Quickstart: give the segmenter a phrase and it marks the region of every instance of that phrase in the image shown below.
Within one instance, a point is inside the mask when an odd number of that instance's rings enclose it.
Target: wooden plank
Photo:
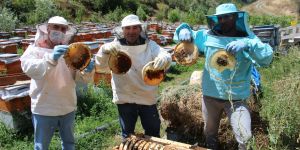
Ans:
[[[155,137],[145,135],[144,138],[146,140],[158,143],[165,145],[171,145],[181,147],[187,149],[191,149],[204,150],[208,150],[205,148],[201,147],[192,145],[179,142],[169,140]]]
[[[26,74],[22,73],[17,73],[19,74],[12,74],[0,77],[0,86],[4,86],[14,84],[18,81],[30,80],[30,79]]]
[[[12,53],[16,54],[17,52],[17,44],[9,44],[7,45],[0,45],[0,53]]]

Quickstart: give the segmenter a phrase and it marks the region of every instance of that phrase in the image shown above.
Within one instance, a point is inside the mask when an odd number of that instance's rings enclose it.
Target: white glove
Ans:
[[[154,60],[153,69],[156,70],[164,70],[169,64],[169,60],[168,62],[167,58],[156,57]]]
[[[108,43],[104,45],[102,52],[106,54],[117,54],[117,53],[120,48],[120,47],[117,43],[113,42],[109,43]]]
[[[179,35],[179,40],[182,41],[191,41],[191,32],[186,28],[184,28],[180,30]]]

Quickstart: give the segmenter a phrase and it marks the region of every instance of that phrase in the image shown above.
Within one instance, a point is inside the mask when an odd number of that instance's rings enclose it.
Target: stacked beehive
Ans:
[[[150,39],[156,42],[157,44],[162,45],[168,45],[173,43],[173,37],[175,29],[175,27],[171,25],[160,23],[162,24],[156,23],[147,23],[147,29],[149,32],[147,33],[149,38]]]
[[[30,98],[28,94],[30,81],[30,78],[24,74],[21,68],[20,56],[17,53],[18,49],[21,45],[21,40],[24,37],[14,37],[10,38],[10,35],[3,38],[0,43],[0,117],[1,121],[5,123],[8,127],[16,129],[21,129],[26,126],[23,124],[31,124],[30,117],[27,116],[27,120],[28,121],[24,122],[25,119],[19,114],[30,114]],[[26,31],[24,30],[18,30],[13,34],[21,36],[20,35],[25,37]]]

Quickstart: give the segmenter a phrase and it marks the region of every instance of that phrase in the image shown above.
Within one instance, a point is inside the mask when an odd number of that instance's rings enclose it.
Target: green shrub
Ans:
[[[35,10],[35,0],[3,0],[5,1],[4,4],[5,7],[10,9],[17,17],[20,22],[23,23],[27,22],[28,14],[30,12],[33,10]]]
[[[128,11],[129,12],[136,12],[139,6],[138,4],[138,0],[123,0],[121,6],[123,9],[124,10]]]
[[[112,102],[112,92],[110,87],[103,82],[102,81],[98,87],[94,87],[93,85],[89,85],[87,90],[85,91],[83,95],[78,98],[77,110],[76,114],[78,119],[91,116],[102,118],[105,115],[112,114],[114,110],[114,108],[113,110],[114,105]]]
[[[85,14],[85,7],[81,6],[82,7],[78,7],[76,11],[76,15],[75,22],[79,23],[80,22],[82,21]]]
[[[92,13],[90,17],[90,21],[93,22],[97,23],[102,22],[104,22],[102,18],[101,12],[97,13]]]
[[[12,131],[11,131],[5,127],[5,126],[1,121],[0,123],[0,148],[5,146],[6,145],[10,143],[12,143],[13,139],[14,135],[13,137]]]
[[[141,3],[146,5],[149,6],[154,7],[152,8],[157,8],[157,3],[160,1],[156,0],[140,0]]]
[[[189,0],[166,0],[166,2],[170,7],[171,8],[177,8],[181,10],[186,10],[190,9],[188,8],[191,1]]]
[[[172,23],[176,22],[180,20],[180,11],[177,7],[176,9],[171,9],[168,13],[168,20],[172,22]]]
[[[299,138],[300,128],[300,102],[299,104],[300,94],[299,92],[300,88],[300,82],[299,78],[300,74],[300,47],[294,47],[289,50],[288,56],[284,57],[279,56],[279,59],[274,60],[271,66],[265,69],[261,69],[263,80],[262,84],[264,88],[264,98],[261,100],[262,106],[260,114],[269,122],[269,145],[271,149],[281,149],[285,148],[292,149],[296,149],[297,142],[297,138]]]
[[[102,82],[96,88],[90,85],[84,96],[78,99],[78,107],[76,117],[76,135],[77,139],[76,144],[76,149],[108,149],[109,146],[115,142],[115,135],[120,132],[120,128],[118,122],[115,120],[118,119],[116,106],[112,102],[112,92],[111,87]],[[109,123],[108,128],[104,131],[95,131],[96,128],[102,126]]]
[[[155,17],[158,18],[156,19],[160,21],[168,17],[167,16],[167,15],[169,7],[165,4],[161,3],[159,3],[157,4],[158,10],[155,15]]]
[[[13,13],[6,8],[4,7],[5,8],[0,8],[0,31],[13,31],[11,30],[15,29],[16,25],[18,21],[17,17],[15,17]]]
[[[53,1],[51,0],[35,0],[35,10],[29,13],[27,23],[30,24],[34,24],[46,22],[51,16],[54,16],[58,14],[56,9]]]
[[[138,6],[142,8],[140,9],[143,9],[147,16],[154,16],[154,12],[155,14],[154,10],[155,11],[153,7],[148,7],[150,6],[143,4],[141,4]]]
[[[140,19],[145,21],[147,19],[147,15],[143,8],[141,6],[137,9],[136,13],[139,17]]]
[[[250,16],[249,20],[249,24],[254,25],[265,25],[278,24],[282,27],[285,27],[290,26],[291,21],[295,19],[294,17],[290,16],[277,16],[263,15],[259,16],[255,15],[256,16]]]
[[[114,11],[110,11],[109,13],[104,16],[104,18],[106,21],[115,22],[120,22],[123,18],[129,14],[131,13],[124,10],[120,7],[117,7]]]
[[[184,22],[186,22],[191,25],[202,24],[206,24],[206,19],[205,15],[203,11],[199,9],[198,9],[194,11],[190,11],[187,13],[182,13],[181,21]]]

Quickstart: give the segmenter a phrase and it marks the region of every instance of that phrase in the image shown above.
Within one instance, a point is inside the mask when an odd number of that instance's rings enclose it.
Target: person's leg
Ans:
[[[32,114],[32,118],[34,129],[34,149],[37,150],[47,150],[49,147],[50,142],[52,138],[56,128],[58,124],[58,120],[57,117],[49,116],[45,116],[34,114]]]
[[[161,121],[160,120],[159,115],[156,104],[154,105],[149,105],[151,106],[145,105],[139,105],[139,115],[141,119],[141,123],[145,131],[145,135],[153,136],[158,137],[160,137],[160,125]]]
[[[237,102],[233,102],[233,108],[229,101],[227,104],[226,102],[225,109],[225,110],[227,114],[229,119],[230,119],[230,123],[231,125],[236,139],[239,144],[239,149],[244,150],[246,149],[246,144],[248,140],[252,137],[251,128],[251,119],[249,111],[247,105],[245,101],[235,101]]]
[[[58,116],[59,118],[59,122],[58,127],[59,125],[59,131],[62,142],[61,142],[63,150],[74,150],[75,148],[74,131],[75,113],[75,111],[72,112],[62,116]]]
[[[217,149],[218,147],[218,140],[217,135],[218,137],[218,131],[220,119],[221,115],[223,110],[224,102],[220,100],[212,98],[212,97],[203,96],[202,101],[202,114],[204,121],[205,125],[204,126],[204,132],[206,140],[207,147],[213,149]]]
[[[118,104],[117,107],[118,107],[119,119],[121,127],[122,133],[122,137],[125,138],[129,136],[130,134],[134,134],[135,126],[138,117],[138,113],[137,106],[136,104]]]

